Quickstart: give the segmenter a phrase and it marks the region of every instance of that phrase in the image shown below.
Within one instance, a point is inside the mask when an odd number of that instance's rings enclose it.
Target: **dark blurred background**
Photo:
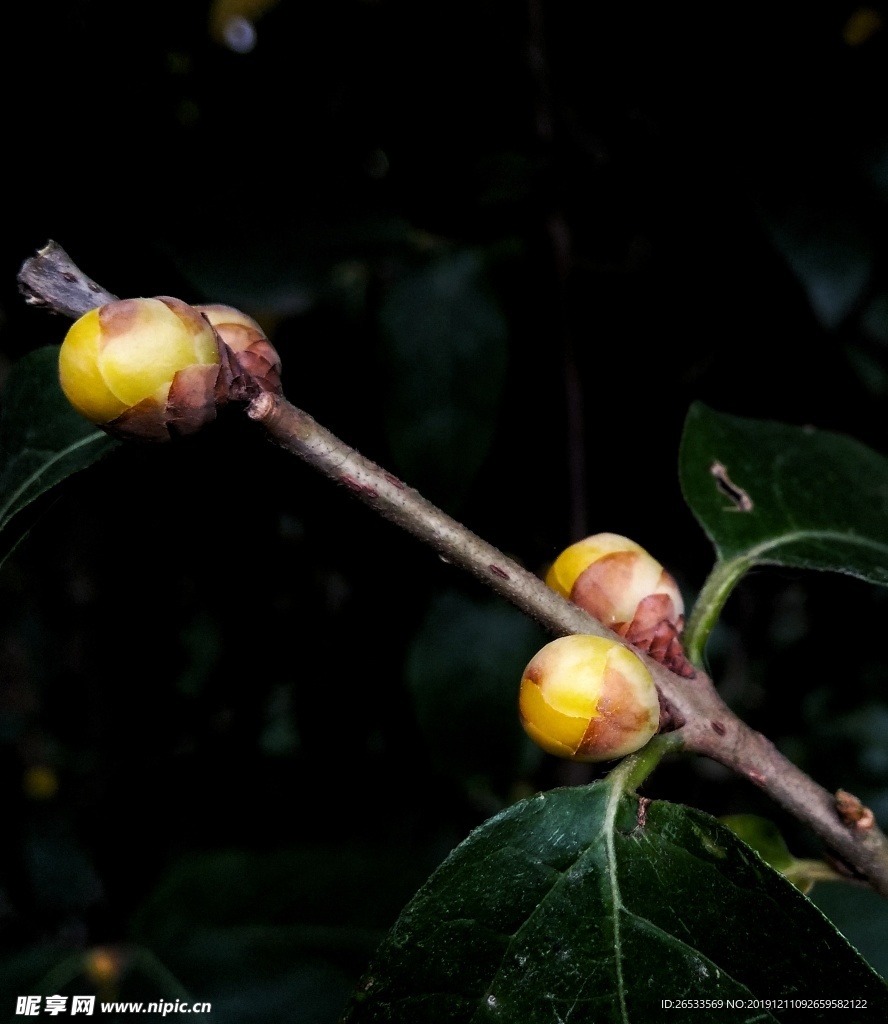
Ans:
[[[233,303],[261,321],[282,354],[287,397],[535,572],[579,536],[608,529],[636,538],[677,576],[690,602],[712,563],[711,547],[682,502],[675,465],[684,416],[695,398],[724,412],[841,430],[888,454],[888,81],[888,10],[883,5],[774,3],[719,6],[483,0],[247,0],[122,4],[104,0],[52,0],[5,11],[2,111],[4,229],[0,246],[0,372],[31,349],[60,342],[68,324],[23,303],[14,281],[21,262],[52,237],[111,292]],[[532,751],[514,713],[520,669],[546,638],[528,621],[241,422],[228,420],[180,446],[125,449],[75,480],[0,571],[0,996],[0,1015],[13,1013],[15,996],[46,990],[138,999],[188,997],[213,1002],[213,1021],[332,1023],[381,937],[430,870],[475,826],[522,794],[595,777]],[[888,664],[880,647],[888,594],[843,578],[762,571],[737,589],[709,649],[727,700],[829,788],[851,788],[888,820]],[[754,811],[772,816],[800,856],[818,852],[809,834],[711,763],[675,762],[658,771],[647,791],[719,814]],[[883,972],[885,913],[865,892],[822,886],[814,894]]]

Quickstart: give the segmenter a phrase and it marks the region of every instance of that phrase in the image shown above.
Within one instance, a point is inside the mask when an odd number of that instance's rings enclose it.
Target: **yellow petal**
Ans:
[[[105,423],[114,419],[125,410],[126,405],[110,391],[99,369],[99,354],[101,330],[99,324],[99,309],[94,309],[83,316],[70,328],[62,344],[59,356],[59,374],[61,387],[69,401],[81,414],[94,423]]]

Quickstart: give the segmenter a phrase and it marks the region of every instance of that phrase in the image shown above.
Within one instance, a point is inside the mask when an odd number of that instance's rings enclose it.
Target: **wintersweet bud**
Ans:
[[[168,441],[174,435],[192,433],[215,418],[217,401],[224,401],[225,393],[217,389],[223,360],[223,348],[210,322],[187,304],[170,296],[118,300],[87,312],[71,326],[62,344],[59,357],[60,384],[69,401],[83,416],[118,437]]]
[[[680,639],[684,624],[684,602],[674,578],[642,547],[628,538],[612,533],[601,533],[586,538],[565,549],[553,563],[546,576],[547,584],[655,659],[682,676],[694,676],[694,669],[686,660]]]
[[[263,390],[281,394],[281,362],[280,357],[257,322],[236,308],[220,304],[195,305],[194,309],[203,314],[214,328],[222,341],[229,347],[242,371]]]
[[[639,657],[618,641],[587,635],[569,635],[550,642],[533,657],[524,670],[519,693],[519,713],[525,731],[545,752],[576,761],[595,762],[615,759],[638,750],[654,736],[659,727],[660,711],[657,691],[650,673]]]

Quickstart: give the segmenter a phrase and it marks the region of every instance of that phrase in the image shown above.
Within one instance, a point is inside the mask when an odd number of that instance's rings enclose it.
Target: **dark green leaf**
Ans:
[[[742,560],[748,565],[769,564],[841,572],[888,586],[888,460],[852,438],[821,430],[737,417],[719,413],[698,402],[689,410],[680,447],[680,478],[685,499],[711,540],[721,561]]]
[[[58,382],[58,346],[49,346],[29,353],[14,366],[5,387],[0,425],[0,559],[5,558],[28,531],[54,489],[73,474],[91,465],[119,444],[75,412],[64,396]]]
[[[641,1024],[665,1018],[661,999],[724,1000],[720,1008],[669,1011],[668,1019],[680,1022],[722,1019],[763,1022],[798,1020],[798,1011],[773,1009],[726,1014],[726,1000],[845,997],[867,1000],[866,1019],[888,1013],[888,989],[871,968],[806,898],[714,819],[693,809],[660,802],[644,806],[607,781],[589,787],[550,791],[516,805],[487,822],[458,847],[408,905],[380,950],[346,1012],[346,1024],[497,1021],[503,1024]],[[809,1009],[806,1021],[834,1020],[835,1011]]]
[[[468,597],[455,591],[440,595],[430,607],[408,654],[406,677],[416,703],[417,717],[433,758],[441,767],[465,778],[477,773],[507,785],[540,754],[522,730],[517,711],[517,698],[521,674],[529,659],[548,639],[538,625],[514,607],[498,600]]]
[[[381,311],[384,341],[391,368],[391,388],[387,410],[390,441],[399,469],[411,483],[440,503],[453,509],[480,467],[492,440],[507,361],[507,324],[486,283],[486,269],[481,253],[460,250],[400,279],[388,295]]]

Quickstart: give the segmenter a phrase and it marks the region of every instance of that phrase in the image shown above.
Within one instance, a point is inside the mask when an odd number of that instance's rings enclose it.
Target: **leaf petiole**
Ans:
[[[636,753],[626,756],[607,776],[608,784],[617,788],[623,793],[634,792],[654,770],[666,754],[682,750],[685,742],[678,731],[658,734]]]
[[[690,661],[697,667],[702,667],[704,651],[707,641],[730,594],[737,583],[756,563],[756,558],[743,556],[726,561],[717,561],[700,591],[686,626],[683,638],[686,652]]]

